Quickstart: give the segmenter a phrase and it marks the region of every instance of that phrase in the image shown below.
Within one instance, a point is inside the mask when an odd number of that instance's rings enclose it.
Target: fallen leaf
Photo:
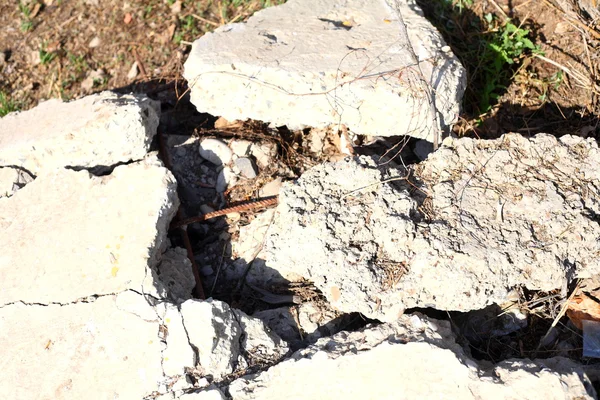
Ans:
[[[171,24],[167,29],[165,33],[166,36],[165,37],[164,42],[166,43],[170,42],[173,37],[176,28],[176,24]]]
[[[132,20],[133,19],[131,13],[126,13],[124,17],[124,20],[123,20],[125,24],[129,24]]]
[[[29,16],[29,18],[33,19],[34,18],[37,16],[41,8],[41,3],[35,3],[35,4]]]
[[[578,329],[582,330],[582,320],[600,321],[600,303],[583,293],[576,296],[569,302],[566,313],[571,321]]]

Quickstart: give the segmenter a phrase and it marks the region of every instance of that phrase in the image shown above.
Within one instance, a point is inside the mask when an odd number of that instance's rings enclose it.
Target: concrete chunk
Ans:
[[[358,332],[342,332],[330,338],[319,340],[315,345],[295,353],[292,357],[261,373],[245,376],[234,381],[229,387],[229,392],[233,400],[265,400],[287,398],[300,400],[341,398],[346,399],[380,399],[415,398],[482,399],[594,399],[596,393],[581,368],[569,360],[558,358],[535,361],[508,360],[489,368],[482,367],[465,355],[462,349],[456,345],[448,322],[432,320],[415,315],[409,316],[404,315],[398,322],[368,328]]]
[[[531,290],[551,291],[561,287],[567,277],[588,277],[600,272],[600,224],[595,216],[600,215],[600,152],[595,141],[572,137],[555,138],[549,135],[538,135],[530,140],[513,133],[497,140],[481,142],[473,139],[447,139],[440,149],[414,169],[415,180],[423,185],[418,189],[402,182],[406,171],[381,171],[374,160],[363,158],[322,165],[307,172],[295,183],[284,185],[274,222],[269,231],[265,249],[266,271],[277,270],[264,279],[294,279],[299,275],[314,282],[337,309],[347,312],[358,311],[370,317],[386,321],[394,320],[408,307],[431,307],[440,310],[470,311],[505,302],[512,287],[525,287]],[[259,277],[258,270],[248,275]],[[380,182],[395,177],[396,181]]]
[[[181,304],[181,313],[190,343],[197,350],[200,366],[206,375],[218,380],[229,374],[242,370],[257,361],[276,361],[288,352],[287,344],[274,333],[269,331],[262,321],[248,316],[241,311],[232,309],[225,303],[211,299],[205,301],[189,300]]]
[[[20,301],[27,303],[66,303],[90,296],[117,293],[131,288],[141,291],[144,283],[151,287],[153,283],[150,269],[154,268],[163,249],[168,225],[177,209],[176,181],[170,172],[153,156],[141,162],[116,168],[111,175],[100,177],[91,176],[87,171],[58,170],[42,175],[9,198],[0,198],[0,281],[3,287],[0,293],[0,305]]]
[[[160,104],[142,95],[121,95],[111,92],[103,92],[66,103],[56,99],[47,101],[28,111],[10,114],[0,120],[0,166],[8,166],[12,165],[24,168],[36,175],[42,171],[66,166],[80,168],[104,167],[143,158],[147,152],[157,129],[160,112]]]
[[[161,366],[161,344],[157,336],[158,323],[147,321],[117,307],[115,296],[105,296],[92,303],[80,303],[64,305],[28,305],[17,303],[0,308],[0,343],[2,350],[0,361],[0,399],[69,399],[100,398],[141,399],[155,391],[163,377]]]
[[[423,89],[427,84],[436,95],[436,105],[443,128],[452,123],[458,111],[465,84],[465,71],[433,26],[425,19],[414,1],[354,0],[290,0],[286,4],[259,11],[245,23],[225,25],[195,41],[185,67],[184,75],[190,85],[192,101],[199,111],[221,116],[230,120],[251,118],[299,129],[309,126],[321,128],[344,125],[353,133],[380,136],[409,135],[433,141],[433,124],[430,119],[429,104]],[[409,44],[400,39],[399,11],[408,27],[409,40],[419,61],[417,65],[408,48]]]

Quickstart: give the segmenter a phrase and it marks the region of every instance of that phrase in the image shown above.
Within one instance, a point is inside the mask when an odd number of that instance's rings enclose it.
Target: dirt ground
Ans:
[[[160,0],[120,2],[115,0],[24,0],[20,2],[1,0],[0,8],[0,115],[16,109],[28,109],[45,99],[59,97],[68,100],[106,89],[124,88],[149,92],[157,98],[159,92],[175,87],[177,97],[186,90],[181,76],[182,67],[194,39],[226,23],[243,21],[259,9],[284,2],[284,0],[206,0],[193,2],[186,0]],[[492,138],[511,131],[529,135],[544,132],[558,135],[571,134],[600,137],[598,121],[600,85],[598,66],[600,62],[600,7],[595,0],[440,0],[432,1],[418,0],[426,15],[440,31],[468,71],[469,80],[460,121],[454,129],[456,134]],[[536,50],[526,48],[510,55],[498,66],[499,51],[492,46],[503,45],[498,39],[509,22],[520,29],[504,38],[508,50],[519,33],[524,31]]]

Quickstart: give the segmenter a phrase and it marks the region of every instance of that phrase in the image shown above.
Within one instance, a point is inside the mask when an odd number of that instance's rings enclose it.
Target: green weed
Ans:
[[[84,55],[78,56],[73,54],[69,52],[66,57],[70,60],[69,61],[74,68],[78,73],[81,73],[89,69],[89,66],[86,60]]]
[[[50,52],[46,51],[44,45],[39,51],[40,62],[43,66],[44,65],[48,64],[56,58],[56,54],[54,52]]]
[[[9,99],[7,95],[4,92],[0,91],[0,117],[3,117],[8,114],[15,111],[18,111],[19,108],[16,103]]]
[[[534,44],[531,32],[513,21],[505,19],[501,21],[490,13],[481,18],[473,11],[476,5],[474,0],[417,0],[418,4],[422,7],[428,17],[438,29],[467,70],[467,89],[463,101],[467,113],[475,117],[487,113],[505,91],[513,78],[514,74],[524,61],[535,53],[541,53],[540,47]]]
[[[481,55],[481,65],[483,65],[484,85],[481,95],[480,106],[481,112],[487,112],[491,107],[491,103],[497,99],[500,91],[506,88],[506,84],[510,79],[513,71],[509,68],[514,64],[519,63],[526,57],[535,53],[541,53],[540,47],[535,45],[529,38],[530,31],[515,25],[509,20],[502,24],[497,24],[495,19],[490,13],[485,16],[486,21],[493,27],[488,34],[484,35],[485,47]]]
[[[31,19],[31,10],[27,4],[20,2],[18,6],[20,13],[21,11],[22,17],[20,28],[20,30],[25,33],[31,31],[33,28],[33,23]]]

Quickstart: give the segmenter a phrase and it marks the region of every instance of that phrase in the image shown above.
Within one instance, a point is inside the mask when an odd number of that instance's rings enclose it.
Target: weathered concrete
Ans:
[[[250,317],[238,310],[233,310],[225,303],[209,299],[205,301],[188,300],[181,305],[181,314],[188,334],[189,342],[198,352],[199,366],[206,375],[218,380],[229,374],[241,371],[260,360],[261,362],[268,361],[276,361],[288,352],[287,344],[276,335],[268,330],[262,321]]]
[[[252,118],[295,129],[346,125],[352,133],[385,136],[406,134],[432,141],[434,129],[425,88],[429,87],[435,95],[435,103],[443,128],[452,123],[458,111],[465,84],[465,71],[434,28],[424,17],[414,1],[324,0],[290,0],[286,4],[259,11],[245,23],[225,25],[197,40],[185,65],[184,75],[190,85],[192,101],[200,111],[222,116],[230,120]],[[400,14],[408,28],[408,44],[401,36]],[[411,54],[410,43],[419,62]]]
[[[354,399],[441,398],[460,399],[594,399],[596,394],[582,369],[569,360],[558,358],[535,361],[508,360],[491,367],[482,367],[468,357],[455,342],[448,322],[431,320],[425,317],[404,315],[397,322],[368,328],[360,332],[340,333],[331,338],[319,340],[316,345],[297,352],[289,359],[264,372],[239,378],[229,386],[229,392],[234,400],[259,399],[263,400],[288,398],[297,399],[329,399],[333,398]]]
[[[600,273],[600,226],[596,216],[600,213],[600,152],[595,141],[565,136],[559,140],[549,135],[539,135],[530,140],[515,134],[493,141],[480,142],[470,139],[446,140],[441,149],[415,168],[413,186],[402,182],[405,171],[382,172],[371,159],[351,160],[318,166],[304,174],[295,184],[284,185],[274,222],[269,231],[263,256],[267,263],[250,272],[249,277],[269,283],[302,276],[312,281],[321,289],[333,306],[345,312],[358,311],[370,317],[388,321],[394,320],[405,308],[418,307],[465,311],[483,308],[492,303],[502,304],[512,288],[523,286],[533,290],[550,291],[561,287],[566,275],[585,277]],[[392,181],[381,183],[392,176]]]
[[[0,305],[16,302],[33,303],[68,303],[91,296],[113,294],[129,289],[149,293],[157,292],[150,271],[155,267],[164,248],[167,228],[177,209],[176,181],[171,174],[153,155],[138,163],[117,167],[109,176],[95,177],[86,172],[61,169],[42,175],[9,198],[0,198],[0,280],[2,287],[0,294]]]
[[[47,101],[28,111],[10,114],[0,119],[0,166],[16,166],[24,168],[36,175],[42,171],[66,166],[80,168],[105,167],[143,158],[149,148],[158,126],[160,111],[160,104],[142,95],[118,95],[112,92],[104,92],[66,103],[56,99]]]
[[[320,304],[312,302],[306,302],[299,305],[295,305],[290,307],[282,307],[260,311],[253,314],[253,317],[260,319],[271,329],[292,346],[302,346],[303,344],[313,343],[318,339],[325,336],[329,336],[340,331],[342,326],[347,323],[349,318],[340,318],[341,314],[332,310],[324,308]]]
[[[89,398],[91,394],[96,398],[140,399],[153,392],[164,378],[161,366],[161,343],[157,336],[158,324],[154,321],[148,321],[119,308],[116,303],[116,295],[107,295],[90,302],[81,302],[61,305],[25,304],[19,302],[0,308],[0,344],[3,350],[0,359],[0,397],[4,399],[77,399]],[[147,312],[152,313],[153,309],[146,304]]]

